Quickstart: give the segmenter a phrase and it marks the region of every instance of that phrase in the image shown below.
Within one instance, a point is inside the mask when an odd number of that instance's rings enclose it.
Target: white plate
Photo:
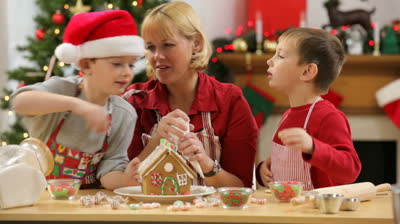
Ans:
[[[142,193],[141,186],[136,186],[119,188],[114,190],[114,193],[124,196],[128,196],[138,201],[147,202],[171,203],[172,203],[177,200],[188,201],[190,201],[198,197],[206,196],[214,193],[217,191],[212,187],[192,185],[191,188],[191,194],[187,195],[145,195]]]

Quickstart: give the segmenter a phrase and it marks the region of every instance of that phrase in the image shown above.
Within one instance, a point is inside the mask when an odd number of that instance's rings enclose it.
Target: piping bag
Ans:
[[[183,156],[193,167],[202,178],[204,178],[204,175],[200,165],[198,161],[190,161],[189,158],[192,154],[188,154],[190,155],[183,155]],[[186,127],[186,131],[184,131],[185,134],[189,133],[190,128],[189,126],[189,122],[190,121],[186,122],[181,118],[179,117],[178,119],[183,122],[185,122]],[[169,134],[174,140],[175,143],[176,141],[176,147],[178,151],[178,146],[177,141],[178,143],[179,139],[176,135],[170,134]],[[175,128],[181,131],[183,131],[182,130],[175,126],[172,126]]]

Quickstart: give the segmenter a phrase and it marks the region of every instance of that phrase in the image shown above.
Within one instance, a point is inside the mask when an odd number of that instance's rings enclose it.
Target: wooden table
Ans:
[[[259,190],[255,193],[254,197],[265,197],[269,200],[266,205],[250,204],[248,209],[244,210],[226,210],[221,207],[199,208],[192,207],[190,211],[166,211],[166,204],[157,209],[147,209],[131,210],[127,207],[112,210],[109,206],[103,205],[96,205],[92,207],[82,207],[79,202],[79,197],[83,195],[94,195],[98,190],[81,190],[77,198],[71,201],[59,200],[54,200],[50,198],[48,192],[44,192],[39,202],[33,206],[0,210],[0,223],[11,223],[8,221],[35,221],[52,223],[64,221],[62,223],[81,223],[99,221],[102,223],[129,222],[142,223],[149,222],[164,223],[168,222],[193,223],[314,223],[347,224],[368,223],[393,224],[394,220],[392,208],[391,194],[377,196],[372,201],[362,202],[357,211],[341,211],[336,214],[321,214],[318,209],[313,209],[310,204],[299,206],[293,206],[288,203],[280,203],[274,202],[271,196]],[[113,195],[112,191],[102,190],[109,195]]]

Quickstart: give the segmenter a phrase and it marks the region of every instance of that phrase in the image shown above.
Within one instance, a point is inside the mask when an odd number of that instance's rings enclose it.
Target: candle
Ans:
[[[261,43],[263,39],[263,28],[261,12],[259,11],[257,11],[256,14],[256,41],[257,43]]]
[[[375,44],[379,44],[380,42],[380,32],[379,23],[377,22],[375,22],[374,33],[374,40]]]

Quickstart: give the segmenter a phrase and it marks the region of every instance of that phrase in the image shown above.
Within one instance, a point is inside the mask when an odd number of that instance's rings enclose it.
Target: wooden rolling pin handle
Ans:
[[[390,191],[391,189],[391,185],[387,183],[383,183],[385,184],[381,184],[376,186],[375,187],[376,192],[383,192]]]

